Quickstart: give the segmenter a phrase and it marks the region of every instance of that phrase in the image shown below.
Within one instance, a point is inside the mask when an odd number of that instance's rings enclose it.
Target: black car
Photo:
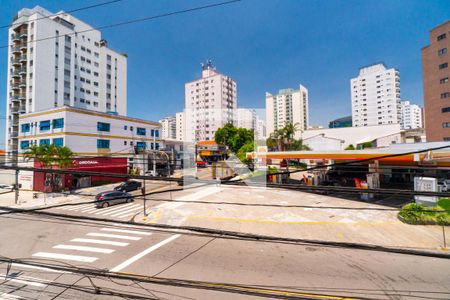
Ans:
[[[119,186],[114,187],[114,190],[118,191],[122,191],[127,192],[137,190],[141,188],[142,187],[142,183],[137,181],[132,180],[121,183]]]
[[[98,194],[95,198],[96,202],[96,206],[99,208],[105,208],[111,205],[122,203],[132,202],[134,200],[133,199],[132,195],[131,195],[126,192],[120,191],[105,191],[107,192],[102,192]]]

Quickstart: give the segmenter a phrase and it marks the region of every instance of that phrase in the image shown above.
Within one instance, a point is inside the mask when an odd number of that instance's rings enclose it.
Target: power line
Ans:
[[[215,3],[207,5],[195,7],[187,9],[175,11],[147,17],[129,20],[127,21],[116,23],[111,24],[84,30],[72,32],[64,35],[69,36],[92,31],[105,29],[122,26],[128,25],[136,23],[148,21],[152,20],[171,16],[206,9],[231,4],[236,2],[240,2],[242,0],[230,0],[230,1]],[[29,41],[29,43],[34,42],[38,42],[53,39],[61,37],[57,35],[56,36],[52,36],[44,38]],[[8,45],[0,46],[0,49],[7,48],[13,45]]]
[[[73,13],[78,11],[87,10],[89,9],[107,5],[122,1],[124,0],[111,0],[113,1],[109,1],[92,5],[78,8],[73,10],[65,11],[47,16],[37,18],[37,19],[25,21],[20,23],[15,24],[13,23],[6,25],[4,25],[0,26],[0,29],[8,28],[14,25],[15,26],[20,26],[24,24],[26,24],[33,21],[36,21],[49,18],[60,15],[60,14],[69,13]]]

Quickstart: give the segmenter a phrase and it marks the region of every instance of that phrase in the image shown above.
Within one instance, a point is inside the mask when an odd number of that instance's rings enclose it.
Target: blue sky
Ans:
[[[281,88],[296,87],[301,84],[308,88],[310,99],[310,123],[326,125],[332,119],[350,114],[350,98],[349,79],[357,75],[359,67],[380,61],[401,71],[401,97],[423,105],[420,49],[428,43],[428,32],[432,28],[450,18],[450,1],[362,1],[348,0],[344,1],[260,0],[244,0],[234,4],[136,24],[104,30],[103,35],[111,48],[128,53],[128,116],[156,120],[181,110],[184,102],[184,83],[200,77],[200,62],[212,58],[218,70],[234,78],[238,84],[238,107],[264,108],[265,91],[275,93]],[[98,26],[222,1],[204,0],[187,1],[143,0],[124,0],[111,5],[75,13],[77,17],[94,26]],[[67,10],[102,2],[103,0],[49,1],[0,0],[0,18],[2,25],[8,24],[19,9],[39,5],[53,12]],[[7,49],[0,49],[0,115],[5,116],[7,57]],[[7,45],[7,29],[0,29],[0,45]],[[4,147],[4,117],[0,129],[0,148]]]

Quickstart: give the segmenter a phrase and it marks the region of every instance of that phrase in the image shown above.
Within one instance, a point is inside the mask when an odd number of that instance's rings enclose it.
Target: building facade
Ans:
[[[299,85],[299,89],[283,89],[279,90],[278,94],[274,95],[266,92],[266,121],[267,135],[268,135],[290,123],[294,124],[298,124],[296,128],[300,129],[295,133],[295,138],[300,138],[302,132],[306,130],[309,124],[308,91],[304,86]]]
[[[257,115],[255,109],[239,108],[237,110],[236,127],[241,128],[245,128],[251,130],[255,130],[257,125]]]
[[[174,116],[169,116],[159,121],[161,125],[161,135],[163,139],[167,139],[174,140],[176,139],[176,134],[177,130],[176,125],[176,117]]]
[[[412,104],[408,101],[401,101],[401,125],[402,129],[412,129],[423,128],[422,117],[422,109],[419,105]]]
[[[185,113],[183,112],[180,112],[176,113],[176,140],[179,141],[185,141],[185,134],[186,129],[185,122]]]
[[[354,127],[371,126],[401,123],[400,88],[400,75],[399,71],[393,68],[388,69],[382,62],[375,64],[360,68],[358,76],[350,80],[352,107],[352,123]]]
[[[40,7],[36,7],[32,9],[22,9],[18,13],[9,29],[8,73],[6,111],[7,118],[6,129],[6,147],[7,153],[18,152],[19,120],[20,115],[46,110],[57,107],[69,106],[82,108],[100,112],[111,112],[121,115],[126,115],[127,93],[126,85],[127,81],[127,56],[114,51],[107,47],[106,41],[102,39],[100,31],[94,29],[89,25],[69,14],[62,12],[54,14]]]
[[[329,128],[339,128],[348,127],[352,127],[352,116],[346,116],[348,117],[339,118],[329,122]]]
[[[448,53],[450,49],[450,21],[448,21],[434,28],[430,32],[430,44],[422,49],[422,71],[424,98],[425,126],[427,141],[433,142],[436,141],[450,141],[450,85],[449,81],[450,73],[450,54]]]
[[[19,116],[19,152],[23,153],[32,145],[53,144],[59,146],[67,146],[78,156],[121,155],[135,153],[135,148],[140,149],[157,150],[163,147],[160,135],[160,124],[155,122],[83,109],[71,107],[60,107],[39,112],[23,114]]]
[[[184,111],[185,139],[191,142],[205,140],[214,140],[216,130],[228,123],[234,123],[236,118],[237,100],[237,86],[235,81],[231,78],[217,71],[209,60],[207,63],[202,65],[202,78],[185,84],[185,109]]]

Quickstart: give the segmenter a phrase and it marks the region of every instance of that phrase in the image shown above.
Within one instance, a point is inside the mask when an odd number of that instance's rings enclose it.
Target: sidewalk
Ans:
[[[327,196],[288,190],[227,186],[202,188],[211,192],[200,194],[202,189],[190,192],[190,196],[184,192],[172,193],[173,199],[179,199],[184,201],[227,202],[243,203],[244,205],[236,205],[197,203],[167,202],[153,207],[147,217],[140,215],[136,217],[134,221],[150,224],[165,224],[169,225],[203,227],[221,230],[289,238],[378,245],[387,247],[434,251],[448,254],[448,249],[443,249],[443,241],[442,226],[432,226],[408,225],[398,221],[396,209],[385,206]],[[447,229],[447,241],[450,240],[450,229]],[[251,207],[244,204],[253,204]]]

